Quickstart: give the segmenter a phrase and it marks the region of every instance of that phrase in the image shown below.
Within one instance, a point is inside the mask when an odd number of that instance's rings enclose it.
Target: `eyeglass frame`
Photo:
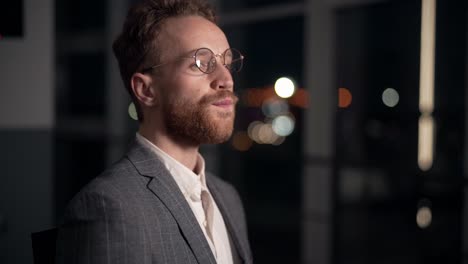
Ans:
[[[182,57],[178,59],[194,59],[196,67],[203,73],[205,74],[209,74],[214,72],[216,68],[218,63],[215,57],[219,57],[223,59],[223,61],[222,65],[227,68],[227,66],[233,64],[225,64],[225,57],[224,57],[227,51],[232,50],[233,50],[239,53],[241,62],[239,69],[234,72],[240,72],[243,67],[243,61],[245,57],[240,51],[234,48],[230,48],[226,49],[223,53],[217,54],[214,53],[211,49],[204,47],[196,49],[194,55],[186,57]],[[201,69],[198,65],[196,59],[197,53],[201,50],[206,50],[210,51],[212,55],[215,59],[215,63],[212,71],[206,72]],[[172,61],[168,61],[170,62],[166,62],[155,65],[145,68],[140,71],[141,73],[145,73],[159,67],[174,62]],[[228,70],[232,73],[232,72],[229,68]]]

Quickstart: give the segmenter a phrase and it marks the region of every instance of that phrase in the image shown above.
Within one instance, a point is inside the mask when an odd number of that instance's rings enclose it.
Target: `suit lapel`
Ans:
[[[135,166],[141,175],[152,178],[147,186],[150,191],[160,199],[170,212],[178,224],[182,233],[197,259],[199,264],[217,263],[196,218],[177,184],[160,160],[149,150],[142,146],[138,142],[134,142],[127,155],[129,159]]]
[[[231,239],[233,243],[238,254],[242,260],[242,263],[246,263],[247,250],[244,246],[244,243],[241,243],[240,232],[237,227],[233,221],[233,217],[228,209],[224,200],[223,195],[216,185],[207,176],[207,184],[210,191],[222,215]]]

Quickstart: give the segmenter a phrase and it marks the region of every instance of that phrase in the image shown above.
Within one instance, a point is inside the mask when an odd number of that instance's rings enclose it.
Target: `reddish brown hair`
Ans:
[[[132,75],[146,67],[159,63],[160,53],[158,49],[158,44],[157,37],[166,19],[173,17],[195,15],[203,17],[215,23],[215,15],[214,11],[208,3],[203,0],[143,0],[134,5],[129,11],[125,20],[121,34],[117,37],[113,44],[113,51],[118,61],[121,76],[126,88],[130,95],[136,107],[139,121],[143,121],[143,115],[138,101],[133,93],[130,82]]]

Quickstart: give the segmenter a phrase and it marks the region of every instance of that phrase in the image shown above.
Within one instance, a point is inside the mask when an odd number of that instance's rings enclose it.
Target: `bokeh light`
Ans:
[[[350,106],[352,102],[352,95],[350,91],[346,88],[339,88],[338,91],[338,106],[341,108],[346,108]]]
[[[255,121],[249,125],[247,134],[250,139],[259,144],[264,144],[279,145],[284,142],[284,137],[277,134],[273,129],[273,125],[271,122],[263,123],[265,122]]]
[[[399,102],[399,94],[395,89],[391,88],[386,88],[382,94],[382,100],[385,105],[389,107],[395,107]]]
[[[247,132],[248,132],[248,135],[252,140],[257,142],[258,141],[258,137],[259,129],[260,127],[263,123],[259,121],[255,121],[249,124]]]
[[[293,95],[295,91],[295,87],[294,82],[290,79],[286,77],[280,77],[275,83],[274,88],[277,95],[282,98],[288,98],[292,96]]]
[[[138,120],[138,116],[137,113],[136,108],[133,102],[131,102],[128,108],[128,113],[130,117],[134,120]]]
[[[262,104],[262,112],[263,112],[265,116],[273,118],[280,115],[289,113],[289,106],[288,104],[285,100],[269,99]]]
[[[279,136],[278,137],[272,144],[272,145],[277,146],[281,145],[285,140],[287,138]]]
[[[289,116],[285,115],[281,115],[273,119],[272,124],[272,128],[275,133],[279,136],[287,136],[291,134],[294,130],[295,125],[295,121]]]
[[[243,131],[237,131],[233,136],[232,143],[233,147],[237,150],[240,151],[247,151],[251,147],[253,143],[247,132]]]
[[[435,123],[434,118],[430,115],[424,114],[419,118],[418,137],[418,164],[419,168],[423,171],[427,171],[431,169],[433,164],[434,156],[434,147],[435,139],[434,141],[435,133]]]
[[[423,229],[427,228],[431,225],[432,219],[432,211],[430,207],[426,206],[423,206],[418,209],[416,217],[417,226]]]
[[[278,137],[278,135],[276,135],[272,128],[272,124],[271,123],[261,124],[259,131],[259,143],[266,144],[271,144],[275,142]]]

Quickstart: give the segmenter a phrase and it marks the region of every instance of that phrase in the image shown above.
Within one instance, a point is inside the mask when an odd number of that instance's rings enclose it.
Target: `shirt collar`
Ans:
[[[195,168],[195,172],[189,169],[184,165],[165,152],[143,136],[137,132],[136,137],[137,141],[150,150],[160,158],[165,167],[170,173],[173,177],[182,192],[186,198],[189,198],[195,201],[199,201],[202,189],[207,190],[205,172],[205,162],[202,156],[198,152]]]

